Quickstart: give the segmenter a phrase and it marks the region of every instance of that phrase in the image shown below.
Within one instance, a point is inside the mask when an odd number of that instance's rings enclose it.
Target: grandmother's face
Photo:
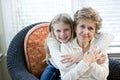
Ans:
[[[86,42],[90,42],[93,38],[95,36],[96,32],[95,29],[96,31],[96,26],[94,21],[90,20],[82,20],[77,24],[76,29],[76,34],[78,41]]]

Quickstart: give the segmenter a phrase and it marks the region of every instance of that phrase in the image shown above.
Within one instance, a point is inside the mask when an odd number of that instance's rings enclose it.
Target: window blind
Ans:
[[[16,33],[26,26],[37,22],[47,22],[51,21],[52,18],[59,13],[68,13],[72,17],[74,13],[75,13],[77,9],[79,9],[83,7],[88,7],[88,6],[92,7],[97,10],[100,14],[103,20],[102,30],[100,31],[112,33],[115,37],[115,38],[112,44],[110,45],[113,47],[117,47],[119,50],[120,42],[120,27],[119,29],[120,23],[120,0],[85,0],[69,0],[71,1],[65,0],[1,0],[2,2],[3,20],[4,18],[5,33],[7,46],[8,46],[10,41]],[[9,16],[11,17],[6,17]]]
[[[100,14],[103,20],[102,31],[107,32],[109,32],[115,35],[115,40],[113,41],[119,42],[120,40],[120,35],[119,37],[120,33],[120,0],[114,0],[116,1],[110,0],[93,0],[95,1],[91,0],[76,0],[78,1],[74,1],[74,3],[77,2],[76,4],[79,6],[73,5],[77,7],[74,11],[74,12],[78,9],[82,8],[83,7],[92,7],[97,10]]]
[[[24,27],[34,23],[41,22],[50,22],[53,18],[56,15],[60,13],[69,13],[67,14],[71,15],[71,1],[63,0],[2,0],[2,7],[4,23],[5,28],[6,42],[7,45],[6,46],[8,47],[10,42],[17,32],[24,28]]]
[[[120,53],[120,35],[119,37],[120,33],[120,0],[113,0],[115,1],[111,0],[73,0],[72,4],[73,3],[75,3],[71,6],[75,6],[71,9],[73,10],[73,14],[77,9],[79,9],[83,7],[91,7],[97,10],[100,14],[102,18],[103,19],[101,32],[103,32],[112,33],[115,37],[114,41],[110,44],[110,50],[109,48],[108,52],[115,53]]]

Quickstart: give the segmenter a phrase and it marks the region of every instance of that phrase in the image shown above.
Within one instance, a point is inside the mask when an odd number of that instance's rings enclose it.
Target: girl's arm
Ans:
[[[96,46],[101,52],[106,49],[107,49],[110,43],[114,40],[114,36],[112,34],[108,33],[99,33],[101,34],[97,34],[95,37],[94,42],[93,42],[91,47],[89,51],[91,51],[94,46]]]
[[[71,68],[69,67],[65,67],[70,64],[68,63],[63,64],[61,61],[63,58],[60,56],[65,55],[72,52],[62,53],[61,54],[61,49],[60,51],[61,47],[60,44],[57,40],[53,38],[49,38],[47,41],[47,45],[50,53],[51,58],[49,58],[53,60],[51,60],[54,66],[54,63],[57,67],[58,68],[61,70],[68,70]]]
[[[97,35],[96,34],[95,41],[93,44],[94,44],[90,50],[90,52],[92,48],[93,50],[93,46],[95,46],[101,51],[107,48],[109,44],[113,41],[114,37],[112,34],[106,33],[101,33]],[[79,54],[69,54],[61,56],[63,57],[62,62],[62,63],[69,63],[68,65],[67,64],[68,67],[72,65],[73,64],[80,62],[82,58],[77,55]],[[96,62],[99,64],[103,64],[105,62],[105,58],[106,59],[104,54],[100,54],[102,55],[98,57],[100,57]],[[82,55],[81,54],[81,56],[82,56]],[[72,62],[70,63],[69,62]]]

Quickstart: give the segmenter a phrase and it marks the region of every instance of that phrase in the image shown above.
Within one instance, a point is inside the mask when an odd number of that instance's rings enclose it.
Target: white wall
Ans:
[[[1,0],[0,1],[0,52],[2,53],[6,53],[6,48],[5,39],[4,30],[3,27],[4,29],[3,25],[4,27],[3,22],[2,11],[1,4]]]
[[[6,62],[6,57],[7,56],[3,55],[2,60],[2,80],[11,80],[9,75],[8,72]]]
[[[6,57],[4,56],[7,50],[5,42],[4,28],[3,22],[2,13],[1,0],[0,1],[0,54],[3,54],[3,58],[2,56],[0,63],[0,67],[1,71],[0,72],[1,72],[0,76],[0,80],[10,80],[10,78],[7,70],[6,61]]]

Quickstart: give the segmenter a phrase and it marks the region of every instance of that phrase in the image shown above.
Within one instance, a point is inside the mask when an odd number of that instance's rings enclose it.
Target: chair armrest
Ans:
[[[110,58],[109,59],[109,68],[110,72],[108,77],[107,80],[120,80],[120,62],[114,59]]]
[[[7,68],[10,75],[12,79],[13,80],[39,80],[29,72],[28,71],[26,66],[26,62],[24,52],[24,39],[26,35],[27,32],[34,26],[38,24],[39,23],[35,24],[34,24],[26,27],[18,33],[16,35],[11,42],[7,51]]]

